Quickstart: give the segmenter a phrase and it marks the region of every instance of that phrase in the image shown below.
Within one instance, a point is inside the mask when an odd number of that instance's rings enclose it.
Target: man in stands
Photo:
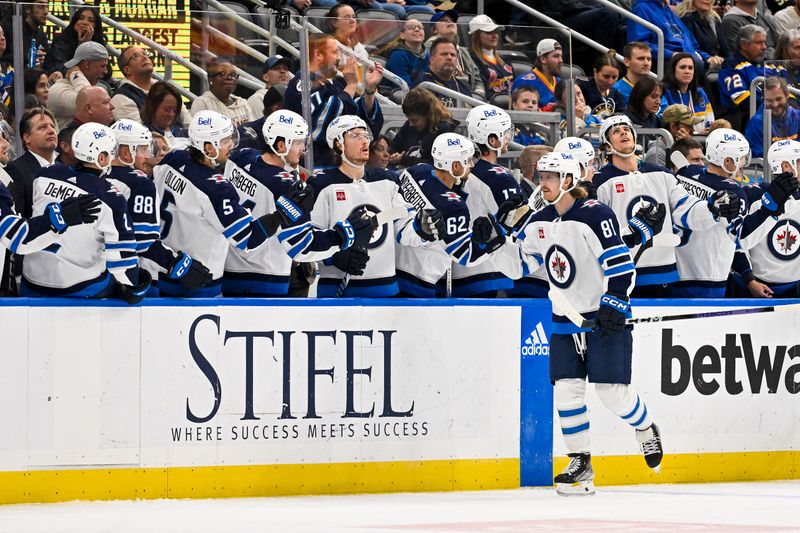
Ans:
[[[778,35],[775,25],[771,17],[767,17],[763,14],[758,12],[758,0],[737,0],[734,6],[729,9],[725,14],[722,20],[722,36],[719,37],[724,40],[728,50],[736,50],[738,46],[739,33],[742,28],[747,25],[755,25],[764,30],[766,37],[766,58],[772,58],[774,53],[777,41]]]
[[[48,105],[56,118],[58,125],[62,127],[73,119],[76,109],[76,100],[81,89],[97,85],[99,79],[106,74],[108,63],[108,52],[104,46],[93,41],[88,41],[78,46],[72,59],[64,64],[68,70],[64,78],[57,81],[50,89]]]
[[[642,77],[650,75],[652,64],[652,55],[650,47],[647,43],[636,41],[626,44],[623,50],[624,63],[626,68],[626,75],[618,80],[612,87],[618,90],[622,98],[622,107],[627,106],[628,101],[632,90],[634,86]]]
[[[475,96],[465,82],[455,76],[458,64],[457,48],[453,42],[445,38],[439,38],[431,45],[428,69],[425,73],[422,81],[428,81],[460,93],[466,96],[474,97]],[[458,102],[455,98],[439,93],[433,93],[448,107],[464,107],[464,104]]]
[[[529,73],[516,78],[512,86],[512,93],[522,87],[530,87],[536,89],[539,94],[539,107],[544,106],[556,100],[555,93],[555,87],[560,79],[561,68],[563,63],[563,52],[562,47],[555,39],[542,39],[537,46],[537,66]]]
[[[765,85],[764,102],[753,117],[749,121],[745,131],[745,135],[750,147],[753,157],[763,157],[764,153],[763,147],[764,139],[764,110],[768,109],[772,111],[771,134],[770,144],[782,140],[797,140],[800,129],[800,111],[788,105],[789,94],[787,80],[776,76],[766,78]]]
[[[103,88],[99,87],[85,87],[78,92],[74,105],[75,113],[70,122],[64,127],[76,127],[86,123],[93,122],[108,126],[114,122],[113,115],[114,107],[111,102],[111,98]]]
[[[266,93],[269,89],[275,86],[285,86],[289,83],[291,76],[291,60],[279,55],[270,56],[264,63],[262,78],[266,85],[264,88],[257,91],[246,100],[256,117],[270,116],[272,111],[265,112],[263,100]]]
[[[234,65],[226,61],[214,60],[207,67],[208,72],[209,90],[199,97],[192,103],[190,112],[193,118],[199,111],[210,110],[228,117],[237,126],[260,118],[255,115],[245,99],[233,94],[237,87],[239,75],[236,71]]]

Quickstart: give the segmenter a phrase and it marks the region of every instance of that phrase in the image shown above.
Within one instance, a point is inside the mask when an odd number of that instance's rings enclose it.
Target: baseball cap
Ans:
[[[263,72],[265,73],[269,70],[276,67],[279,63],[285,65],[287,69],[291,70],[292,65],[290,59],[279,55],[275,55],[268,57],[263,66]]]
[[[285,92],[288,86],[284,85],[276,85],[268,89],[264,96],[262,101],[264,106],[265,111],[271,108],[275,103],[283,102]]]
[[[497,30],[504,30],[504,26],[496,24],[488,15],[478,15],[469,21],[469,29],[468,33],[471,35],[477,31],[490,32]]]
[[[65,68],[69,69],[78,65],[81,61],[88,60],[99,60],[108,59],[109,55],[105,46],[93,41],[89,41],[79,45],[74,54],[72,59],[64,63]]]
[[[686,106],[682,104],[672,104],[665,109],[662,115],[662,122],[666,124],[673,123],[682,123],[688,125],[695,125],[703,122],[703,117],[695,117],[691,110]]]
[[[536,49],[537,53],[537,57],[544,55],[548,53],[552,52],[557,49],[561,49],[562,47],[559,42],[554,39],[542,39],[538,44]]]
[[[438,11],[431,17],[430,22],[431,24],[438,22],[446,16],[450,18],[452,22],[457,22],[458,18],[458,12],[454,10],[447,10],[445,11]]]

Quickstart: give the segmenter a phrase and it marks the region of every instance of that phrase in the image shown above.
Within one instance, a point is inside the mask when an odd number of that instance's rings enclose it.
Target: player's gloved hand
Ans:
[[[364,245],[368,244],[378,226],[376,217],[371,215],[364,209],[355,210],[345,221],[340,221],[335,224],[333,228],[341,239],[340,250],[347,250],[357,243]]]
[[[739,215],[740,201],[738,195],[730,191],[722,190],[716,190],[708,199],[708,205],[709,209],[716,220],[720,220],[720,216],[730,222]]]
[[[212,275],[208,269],[202,263],[183,252],[179,252],[168,267],[168,277],[181,283],[182,287],[188,290],[196,290],[208,284],[212,280]]]
[[[500,204],[497,211],[496,216],[497,221],[505,227],[512,227],[514,223],[519,217],[517,213],[517,209],[526,205],[529,197],[524,193],[514,194]]]
[[[445,223],[444,218],[438,209],[423,209],[418,211],[413,221],[413,227],[417,234],[424,240],[430,242],[438,240],[445,232]]]
[[[597,188],[595,184],[591,181],[583,180],[578,180],[577,186],[582,188],[586,190],[589,199],[597,199]]]
[[[360,247],[356,247],[345,251],[340,251],[334,254],[331,259],[334,266],[348,274],[358,276],[362,275],[369,260],[369,256],[366,250]]]
[[[662,230],[666,212],[666,206],[662,203],[656,204],[649,204],[640,208],[628,222],[629,227],[632,229],[632,234],[628,236],[624,239],[629,248],[637,245],[646,243]]]
[[[782,214],[785,202],[800,188],[800,183],[797,177],[788,171],[774,176],[766,191],[761,198],[763,206],[776,215]]]
[[[140,268],[138,270],[138,279],[137,284],[133,286],[125,285],[120,285],[121,289],[121,299],[131,305],[137,304],[143,300],[145,295],[149,289],[152,281],[150,273],[146,269]]]
[[[96,221],[100,212],[100,201],[93,193],[69,198],[60,203],[51,203],[46,206],[45,212],[48,216],[51,228],[55,233],[63,233],[68,227]]]
[[[492,214],[486,216],[478,217],[473,223],[472,229],[473,233],[472,240],[477,244],[478,248],[486,253],[491,253],[498,249],[505,243],[506,237],[506,231],[497,221]]]
[[[601,296],[599,308],[595,316],[599,329],[616,332],[621,331],[625,328],[625,321],[628,315],[630,308],[630,304],[627,296],[611,293],[606,293]]]
[[[284,227],[288,227],[296,223],[305,214],[311,211],[314,205],[315,199],[315,192],[311,187],[298,180],[289,190],[286,194],[279,197],[276,202],[277,213],[281,216],[282,222]]]

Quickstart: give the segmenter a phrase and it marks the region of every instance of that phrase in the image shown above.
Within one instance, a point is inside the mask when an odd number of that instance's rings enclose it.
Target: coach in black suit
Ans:
[[[32,217],[32,184],[40,168],[52,164],[56,156],[55,150],[57,145],[56,125],[54,115],[44,107],[29,109],[22,117],[20,125],[20,131],[25,149],[25,153],[7,165],[6,170],[13,181],[10,188],[14,199],[16,210],[26,219]]]

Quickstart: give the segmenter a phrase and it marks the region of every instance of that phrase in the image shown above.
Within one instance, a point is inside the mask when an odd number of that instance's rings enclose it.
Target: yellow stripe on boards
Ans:
[[[230,466],[210,467],[130,468],[6,472],[0,472],[0,504],[54,502],[76,500],[251,497],[269,496],[343,494],[389,492],[476,490],[488,490],[518,488],[520,484],[520,459],[477,459],[473,460],[345,463],[325,464]]]
[[[800,452],[782,451],[772,452],[742,452],[683,454],[665,454],[659,475],[646,466],[643,456],[592,456],[592,464],[595,474],[595,485],[622,485],[652,483],[691,483],[778,480],[799,479],[798,464]],[[562,471],[568,464],[568,457],[554,457],[554,475]]]

